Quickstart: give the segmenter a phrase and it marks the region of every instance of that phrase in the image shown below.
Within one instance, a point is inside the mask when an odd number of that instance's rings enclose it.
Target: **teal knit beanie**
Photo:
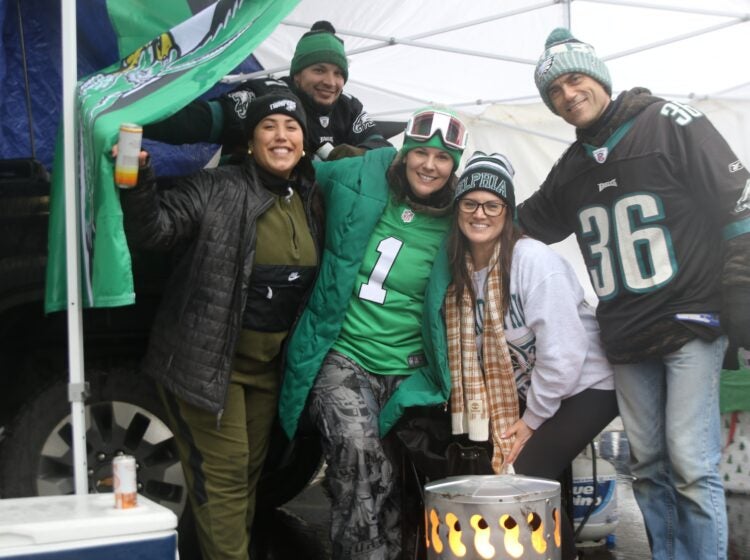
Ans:
[[[298,42],[291,62],[290,73],[293,76],[308,66],[322,62],[336,65],[341,69],[345,81],[348,80],[348,64],[345,53],[343,41],[335,35],[335,28],[327,21],[318,21],[312,26],[310,31],[304,34]]]
[[[516,216],[516,205],[513,179],[515,171],[511,163],[506,156],[496,153],[488,155],[480,151],[475,151],[468,160],[458,182],[453,200],[457,201],[468,193],[477,190],[482,190],[490,192],[496,195],[506,202],[512,216]]]
[[[548,94],[548,90],[552,82],[562,75],[575,72],[587,75],[600,82],[610,96],[612,91],[610,74],[604,62],[597,56],[593,47],[576,39],[567,28],[556,28],[548,36],[545,45],[545,49],[538,61],[535,72],[535,83],[544,102],[553,113],[557,114]]]

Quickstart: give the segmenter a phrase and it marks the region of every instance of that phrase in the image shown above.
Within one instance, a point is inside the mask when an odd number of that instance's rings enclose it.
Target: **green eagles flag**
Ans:
[[[115,31],[120,57],[124,58],[161,33],[188,19],[216,2],[215,0],[138,0],[106,0],[107,13],[111,24]]]
[[[299,0],[220,0],[211,3],[201,11],[162,33],[113,66],[85,78],[77,84],[76,115],[77,188],[80,200],[82,306],[87,307],[111,307],[132,304],[135,298],[130,255],[124,233],[118,190],[114,183],[114,165],[109,153],[116,141],[121,123],[147,124],[167,117],[206,91],[247,57],[294,7]],[[63,154],[62,133],[58,135],[52,178],[45,303],[46,312],[58,311],[67,307]],[[179,0],[160,0],[166,7],[176,5]]]

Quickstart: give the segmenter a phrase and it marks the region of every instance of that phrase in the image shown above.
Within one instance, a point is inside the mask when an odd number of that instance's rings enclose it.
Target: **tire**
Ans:
[[[136,372],[135,363],[124,363],[117,366],[90,367],[86,373],[91,392],[86,401],[86,434],[89,493],[111,492],[111,459],[119,453],[134,455],[138,466],[137,477],[139,493],[173,511],[178,517],[180,559],[197,560],[200,556],[183,474],[172,433],[165,422],[166,416],[152,381]],[[67,396],[67,379],[59,378],[29,400],[14,419],[0,449],[0,496],[5,498],[74,494],[74,475],[70,405]],[[321,453],[317,435],[311,434],[288,442],[277,426],[258,490],[258,512],[260,516],[291,499],[305,487],[319,469]]]
[[[90,493],[111,492],[111,459],[121,453],[135,456],[138,467],[137,478],[139,493],[173,511],[179,520],[181,559],[194,558],[190,553],[198,550],[193,546],[182,546],[194,541],[192,519],[187,502],[187,489],[172,434],[164,421],[165,415],[152,382],[145,377],[137,374],[134,362],[107,368],[90,368],[86,375],[90,385],[90,394],[86,401],[86,418],[87,466]],[[67,379],[58,379],[27,402],[15,418],[2,445],[0,456],[0,491],[3,498],[74,494],[74,475],[70,405],[67,396]]]

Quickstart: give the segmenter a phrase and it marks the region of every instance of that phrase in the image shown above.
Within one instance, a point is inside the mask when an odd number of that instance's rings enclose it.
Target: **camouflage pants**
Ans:
[[[370,374],[350,359],[336,352],[330,351],[317,377],[311,393],[310,408],[311,417],[321,434],[327,466],[324,485],[332,501],[331,534],[334,560],[392,560],[400,558],[401,548],[399,463],[394,446],[387,438],[380,440],[378,420],[380,410],[404,377]]]

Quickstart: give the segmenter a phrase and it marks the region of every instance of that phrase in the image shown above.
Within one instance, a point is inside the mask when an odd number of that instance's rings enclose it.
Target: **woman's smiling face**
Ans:
[[[454,160],[448,152],[434,147],[418,147],[408,151],[405,158],[406,176],[412,192],[418,199],[425,199],[445,186],[453,172]]]

